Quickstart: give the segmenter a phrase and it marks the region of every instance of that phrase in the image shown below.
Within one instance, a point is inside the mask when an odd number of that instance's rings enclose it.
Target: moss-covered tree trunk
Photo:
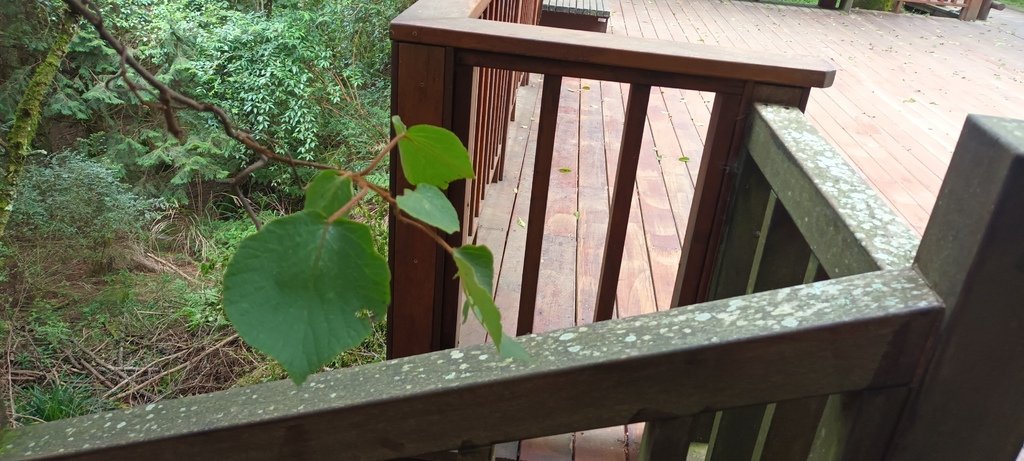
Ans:
[[[0,238],[4,235],[17,193],[19,179],[41,119],[41,106],[72,40],[78,30],[76,18],[64,18],[62,25],[44,61],[37,66],[16,110],[14,124],[8,136],[6,155],[0,151],[0,165],[2,169],[0,176]]]

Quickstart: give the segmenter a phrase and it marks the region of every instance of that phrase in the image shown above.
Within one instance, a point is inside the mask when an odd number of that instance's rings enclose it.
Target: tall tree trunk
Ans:
[[[0,153],[0,166],[2,170],[0,177],[0,238],[4,235],[16,196],[19,180],[41,119],[41,105],[51,85],[71,42],[78,30],[78,18],[66,17],[44,61],[37,66],[16,110],[14,124],[8,136],[6,156]]]

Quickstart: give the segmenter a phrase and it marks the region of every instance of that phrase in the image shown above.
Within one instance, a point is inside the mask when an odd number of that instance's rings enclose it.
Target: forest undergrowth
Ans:
[[[262,224],[301,208],[303,187],[314,171],[277,165],[261,169],[234,185],[231,180],[250,164],[243,147],[227,138],[207,113],[183,114],[180,138],[171,133],[149,94],[128,89],[116,78],[123,71],[118,57],[90,28],[74,23],[75,33],[42,105],[42,119],[17,190],[10,221],[0,243],[0,328],[3,332],[2,392],[7,425],[28,424],[283,378],[283,369],[241,342],[222,314],[220,286],[223,270],[240,241]],[[108,25],[157,78],[192,96],[228,109],[236,123],[283,154],[308,161],[361,168],[388,142],[390,52],[387,25],[408,1],[363,2],[356,0],[96,0],[106,13]],[[33,73],[68,19],[59,0],[0,3],[0,148],[5,156],[17,106]],[[335,359],[330,369],[384,359],[384,325],[380,322],[364,345]],[[351,216],[369,224],[385,254],[388,207],[378,199],[362,203]],[[387,186],[386,162],[367,178],[381,186]]]

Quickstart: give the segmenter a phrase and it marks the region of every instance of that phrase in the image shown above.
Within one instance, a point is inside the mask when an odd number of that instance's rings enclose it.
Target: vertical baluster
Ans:
[[[744,109],[750,101],[742,96],[718,93],[715,97],[704,150],[701,161],[683,245],[684,251],[677,277],[672,306],[682,306],[699,302],[708,298],[704,287],[710,285],[710,269],[718,241],[712,241],[720,225],[716,222],[726,175],[730,168],[734,151],[739,149],[737,137],[743,128]]]
[[[626,109],[624,126],[609,218],[609,224],[602,264],[595,308],[595,322],[611,319],[613,313],[625,239],[628,223],[646,117],[646,113],[650,95],[650,85],[631,84]]]
[[[468,75],[469,81],[469,110],[467,111],[468,119],[464,121],[457,118],[459,114],[458,103],[453,105],[453,123],[457,127],[464,123],[468,131],[464,140],[469,150],[475,176],[477,165],[477,157],[479,153],[479,127],[477,121],[479,117],[479,92],[480,72],[478,68],[470,68],[472,73]],[[465,199],[462,214],[462,228],[467,238],[475,234],[476,222],[473,212],[475,208],[473,201],[473,191],[476,186],[477,178],[466,179],[465,188]],[[456,80],[468,77],[460,74],[456,71]],[[456,87],[457,92],[460,88],[460,82]]]
[[[479,132],[480,144],[480,152],[476,159],[476,178],[473,202],[474,206],[473,211],[473,216],[479,216],[481,203],[483,196],[483,190],[486,185],[486,179],[487,157],[489,154],[490,128],[489,123],[491,112],[491,98],[490,90],[494,70],[490,68],[484,68],[480,70],[482,75],[480,87],[480,110],[479,115],[480,119],[479,123],[481,128]]]
[[[735,200],[731,206],[727,219],[729,223],[722,244],[710,290],[710,299],[720,299],[746,294],[754,264],[769,199],[772,194],[770,186],[761,171],[750,157],[746,156],[742,163],[737,182]]]
[[[670,419],[647,422],[642,438],[639,456],[639,461],[686,461],[691,440],[690,435],[693,420],[690,416]]]
[[[523,267],[523,276],[521,288],[517,335],[532,333],[533,327],[537,290],[549,185],[562,77],[557,75],[544,75],[541,99],[541,112],[538,127],[537,141],[527,231],[527,235]]]
[[[801,284],[808,276],[808,267],[813,262],[811,250],[794,222],[774,193],[770,192],[745,292],[750,293],[764,291]],[[716,418],[708,453],[708,461],[757,460],[755,453],[763,446],[765,435],[775,410],[775,406],[762,404],[722,411]],[[757,168],[753,162],[749,162],[745,168]],[[815,269],[810,276],[817,274]]]
[[[709,295],[724,224],[724,217],[733,191],[732,186],[742,147],[746,124],[752,102],[765,102],[805,108],[810,88],[782,87],[749,83],[741,94],[716,94],[703,155],[683,245],[684,251],[680,264],[671,306],[682,306],[711,299]]]
[[[452,84],[452,130],[466,146],[471,144],[474,133],[473,122],[475,109],[474,98],[475,69],[470,66],[455,66]],[[440,343],[440,348],[451,348],[456,346],[458,335],[458,314],[461,303],[461,291],[459,287],[459,281],[456,277],[457,268],[450,256],[445,255],[444,275],[439,281],[444,284],[442,304]],[[466,213],[469,196],[469,184],[465,181],[456,181],[450,184],[446,194],[453,204],[461,224],[466,222]],[[463,224],[462,229],[445,237],[448,244],[454,247],[460,246],[465,243],[467,224]]]
[[[495,171],[493,177],[495,182],[502,180],[505,160],[505,152],[507,147],[508,141],[509,112],[514,94],[510,91],[511,77],[511,71],[506,70],[502,70],[502,74],[500,94],[501,99],[500,116],[500,133],[501,147],[498,154]]]

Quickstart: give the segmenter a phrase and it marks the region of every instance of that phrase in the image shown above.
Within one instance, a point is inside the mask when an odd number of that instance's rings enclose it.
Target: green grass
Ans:
[[[91,389],[82,385],[62,383],[46,387],[33,384],[22,390],[16,401],[18,416],[26,416],[31,419],[49,422],[88,414],[104,408],[103,402],[94,395]]]

